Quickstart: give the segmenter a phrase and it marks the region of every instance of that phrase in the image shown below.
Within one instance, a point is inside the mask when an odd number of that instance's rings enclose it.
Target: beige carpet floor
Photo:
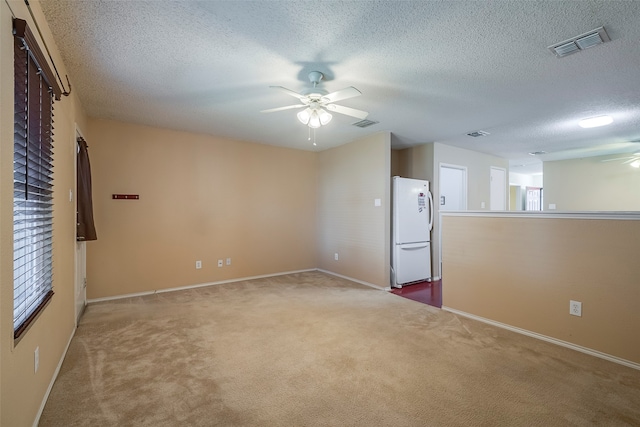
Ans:
[[[40,426],[530,426],[640,426],[640,371],[461,317],[401,297],[317,272],[310,272],[92,304],[86,309],[40,420]]]

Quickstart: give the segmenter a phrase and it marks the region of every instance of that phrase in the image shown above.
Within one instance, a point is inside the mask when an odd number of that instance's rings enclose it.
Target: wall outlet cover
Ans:
[[[582,309],[581,302],[570,300],[570,314],[576,316],[581,317],[581,313]]]

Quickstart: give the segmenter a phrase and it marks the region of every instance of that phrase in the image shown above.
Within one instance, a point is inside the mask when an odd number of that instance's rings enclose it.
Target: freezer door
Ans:
[[[431,278],[431,257],[430,242],[417,243],[401,245],[394,245],[394,260],[395,282],[399,285]]]
[[[394,200],[393,211],[393,227],[394,243],[399,244],[428,241],[430,240],[430,219],[431,211],[429,187],[429,182],[421,180],[411,179],[398,177],[394,177],[394,189],[393,196]]]

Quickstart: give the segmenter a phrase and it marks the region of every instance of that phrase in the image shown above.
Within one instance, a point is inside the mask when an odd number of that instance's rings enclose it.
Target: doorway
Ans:
[[[526,211],[541,211],[543,206],[542,199],[542,187],[526,187]]]
[[[463,166],[444,164],[440,163],[439,186],[439,211],[455,211],[467,209],[467,169]]]
[[[490,210],[496,211],[502,211],[506,210],[506,169],[492,166],[490,169]]]
[[[75,287],[74,285],[75,293],[75,314],[76,326],[77,326],[86,306],[86,242],[82,241],[76,241],[75,260]],[[76,126],[76,158],[75,167],[76,171],[75,200],[76,216],[77,214],[77,196],[78,192],[77,171],[77,156],[79,151],[78,138],[83,138],[78,128]]]

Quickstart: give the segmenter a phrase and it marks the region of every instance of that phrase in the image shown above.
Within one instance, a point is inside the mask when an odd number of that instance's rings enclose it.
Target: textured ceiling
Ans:
[[[277,84],[298,92],[310,86],[306,74],[317,69],[325,74],[324,88],[330,92],[354,85],[363,95],[338,104],[371,112],[367,118],[381,123],[364,129],[350,125],[358,120],[335,113],[333,122],[317,131],[318,150],[332,147],[381,130],[393,132],[395,149],[426,142],[438,142],[509,158],[515,171],[527,171],[522,165],[535,161],[527,152],[546,151],[545,160],[639,151],[640,123],[640,1],[321,1],[184,1],[42,0],[42,6],[74,86],[89,116],[114,119],[294,148],[314,149],[308,141],[308,129],[296,120],[296,109],[261,115],[260,110],[294,104],[296,100],[268,86]],[[604,26],[612,41],[560,59],[546,47],[599,27]],[[596,129],[582,129],[577,126],[578,119],[603,114],[613,115],[614,125]],[[485,138],[471,138],[465,134],[478,129],[491,133]]]

